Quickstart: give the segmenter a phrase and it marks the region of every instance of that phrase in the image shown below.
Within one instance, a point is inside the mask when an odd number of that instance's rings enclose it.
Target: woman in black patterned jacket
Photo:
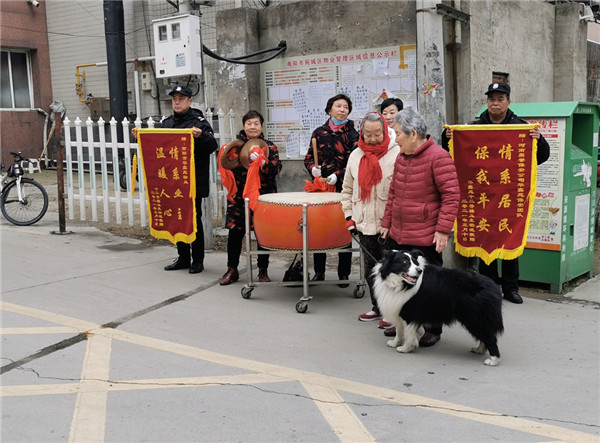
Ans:
[[[316,179],[323,177],[328,179],[327,183],[335,186],[336,192],[341,192],[347,163],[350,153],[357,147],[359,136],[352,120],[347,119],[352,110],[352,103],[349,97],[343,94],[338,94],[327,101],[325,111],[330,117],[324,125],[315,129],[310,140],[317,139],[318,166],[311,146],[307,152],[304,162],[307,171]],[[348,280],[351,269],[352,253],[339,253],[338,276],[340,280]],[[326,253],[314,253],[314,270],[315,274],[312,280],[325,280]],[[346,287],[349,285],[345,284],[339,286]]]
[[[243,194],[247,178],[248,170],[240,165],[232,170],[237,188],[237,192],[233,196],[233,202],[228,200],[226,215],[226,226],[229,230],[227,250],[228,251],[227,270],[220,281],[220,285],[227,285],[239,280],[238,268],[245,231],[245,217],[244,213],[245,207]],[[238,134],[237,138],[245,143],[251,139],[259,138],[264,140],[267,144],[269,149],[269,155],[267,161],[261,166],[259,174],[261,186],[259,191],[261,195],[277,192],[276,177],[282,169],[277,147],[270,141],[265,139],[262,132],[264,120],[263,116],[257,111],[251,110],[244,115],[242,119],[244,129]],[[270,282],[267,272],[269,261],[269,255],[260,254],[257,258],[257,265],[259,269],[258,280],[262,282]],[[251,153],[250,159],[254,160]]]

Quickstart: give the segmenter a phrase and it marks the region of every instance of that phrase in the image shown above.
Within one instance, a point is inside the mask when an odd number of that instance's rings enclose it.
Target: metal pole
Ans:
[[[127,80],[124,29],[124,17],[123,4],[122,0],[104,0],[103,4],[105,25],[105,35],[109,85],[110,105],[110,111],[112,116],[119,122],[128,117]],[[122,134],[118,133],[118,141],[122,142]]]
[[[308,238],[307,215],[307,210],[308,206],[305,202],[302,206],[302,225],[303,247],[303,300],[310,300],[308,289]]]
[[[62,121],[60,112],[55,112],[54,116],[55,118],[55,149],[57,161],[57,182],[58,202],[59,224],[59,231],[50,231],[54,234],[66,234],[66,223],[64,193],[63,159],[63,152],[61,144],[62,140]]]
[[[250,219],[249,198],[245,198],[245,217],[246,239],[246,253],[247,267],[248,285],[251,287],[253,283],[252,280],[252,273],[251,250],[251,238]]]

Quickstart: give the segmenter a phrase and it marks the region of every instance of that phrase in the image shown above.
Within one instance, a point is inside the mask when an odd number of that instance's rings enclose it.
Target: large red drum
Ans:
[[[333,192],[286,192],[261,195],[258,199],[253,218],[255,232],[258,243],[266,249],[303,251],[302,224],[302,205],[307,203],[308,250],[319,250],[334,249],[350,245],[352,238],[346,227],[346,222],[341,206],[341,194]]]

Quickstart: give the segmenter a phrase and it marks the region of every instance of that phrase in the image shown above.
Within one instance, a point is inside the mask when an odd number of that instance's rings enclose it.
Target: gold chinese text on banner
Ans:
[[[155,238],[166,239],[174,243],[179,241],[189,243],[195,240],[197,230],[195,200],[196,189],[195,180],[194,151],[194,140],[191,129],[138,129],[137,136],[142,162],[146,195],[149,211],[151,234]]]
[[[455,162],[460,188],[461,203],[454,228],[456,252],[467,257],[479,257],[487,264],[496,259],[514,259],[522,254],[525,246],[530,218],[535,195],[537,162],[536,158],[537,142],[529,134],[534,125],[524,124],[522,125],[462,125],[452,126],[452,137],[450,143],[450,152]]]

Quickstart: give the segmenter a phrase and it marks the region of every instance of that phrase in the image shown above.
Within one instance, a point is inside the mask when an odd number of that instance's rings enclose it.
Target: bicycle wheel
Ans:
[[[23,177],[21,179],[21,193],[24,201],[19,201],[17,186],[17,180],[11,182],[4,188],[0,202],[0,208],[5,218],[10,222],[16,225],[23,226],[27,226],[35,223],[41,219],[46,213],[48,206],[48,196],[46,191],[41,184],[32,179]]]

